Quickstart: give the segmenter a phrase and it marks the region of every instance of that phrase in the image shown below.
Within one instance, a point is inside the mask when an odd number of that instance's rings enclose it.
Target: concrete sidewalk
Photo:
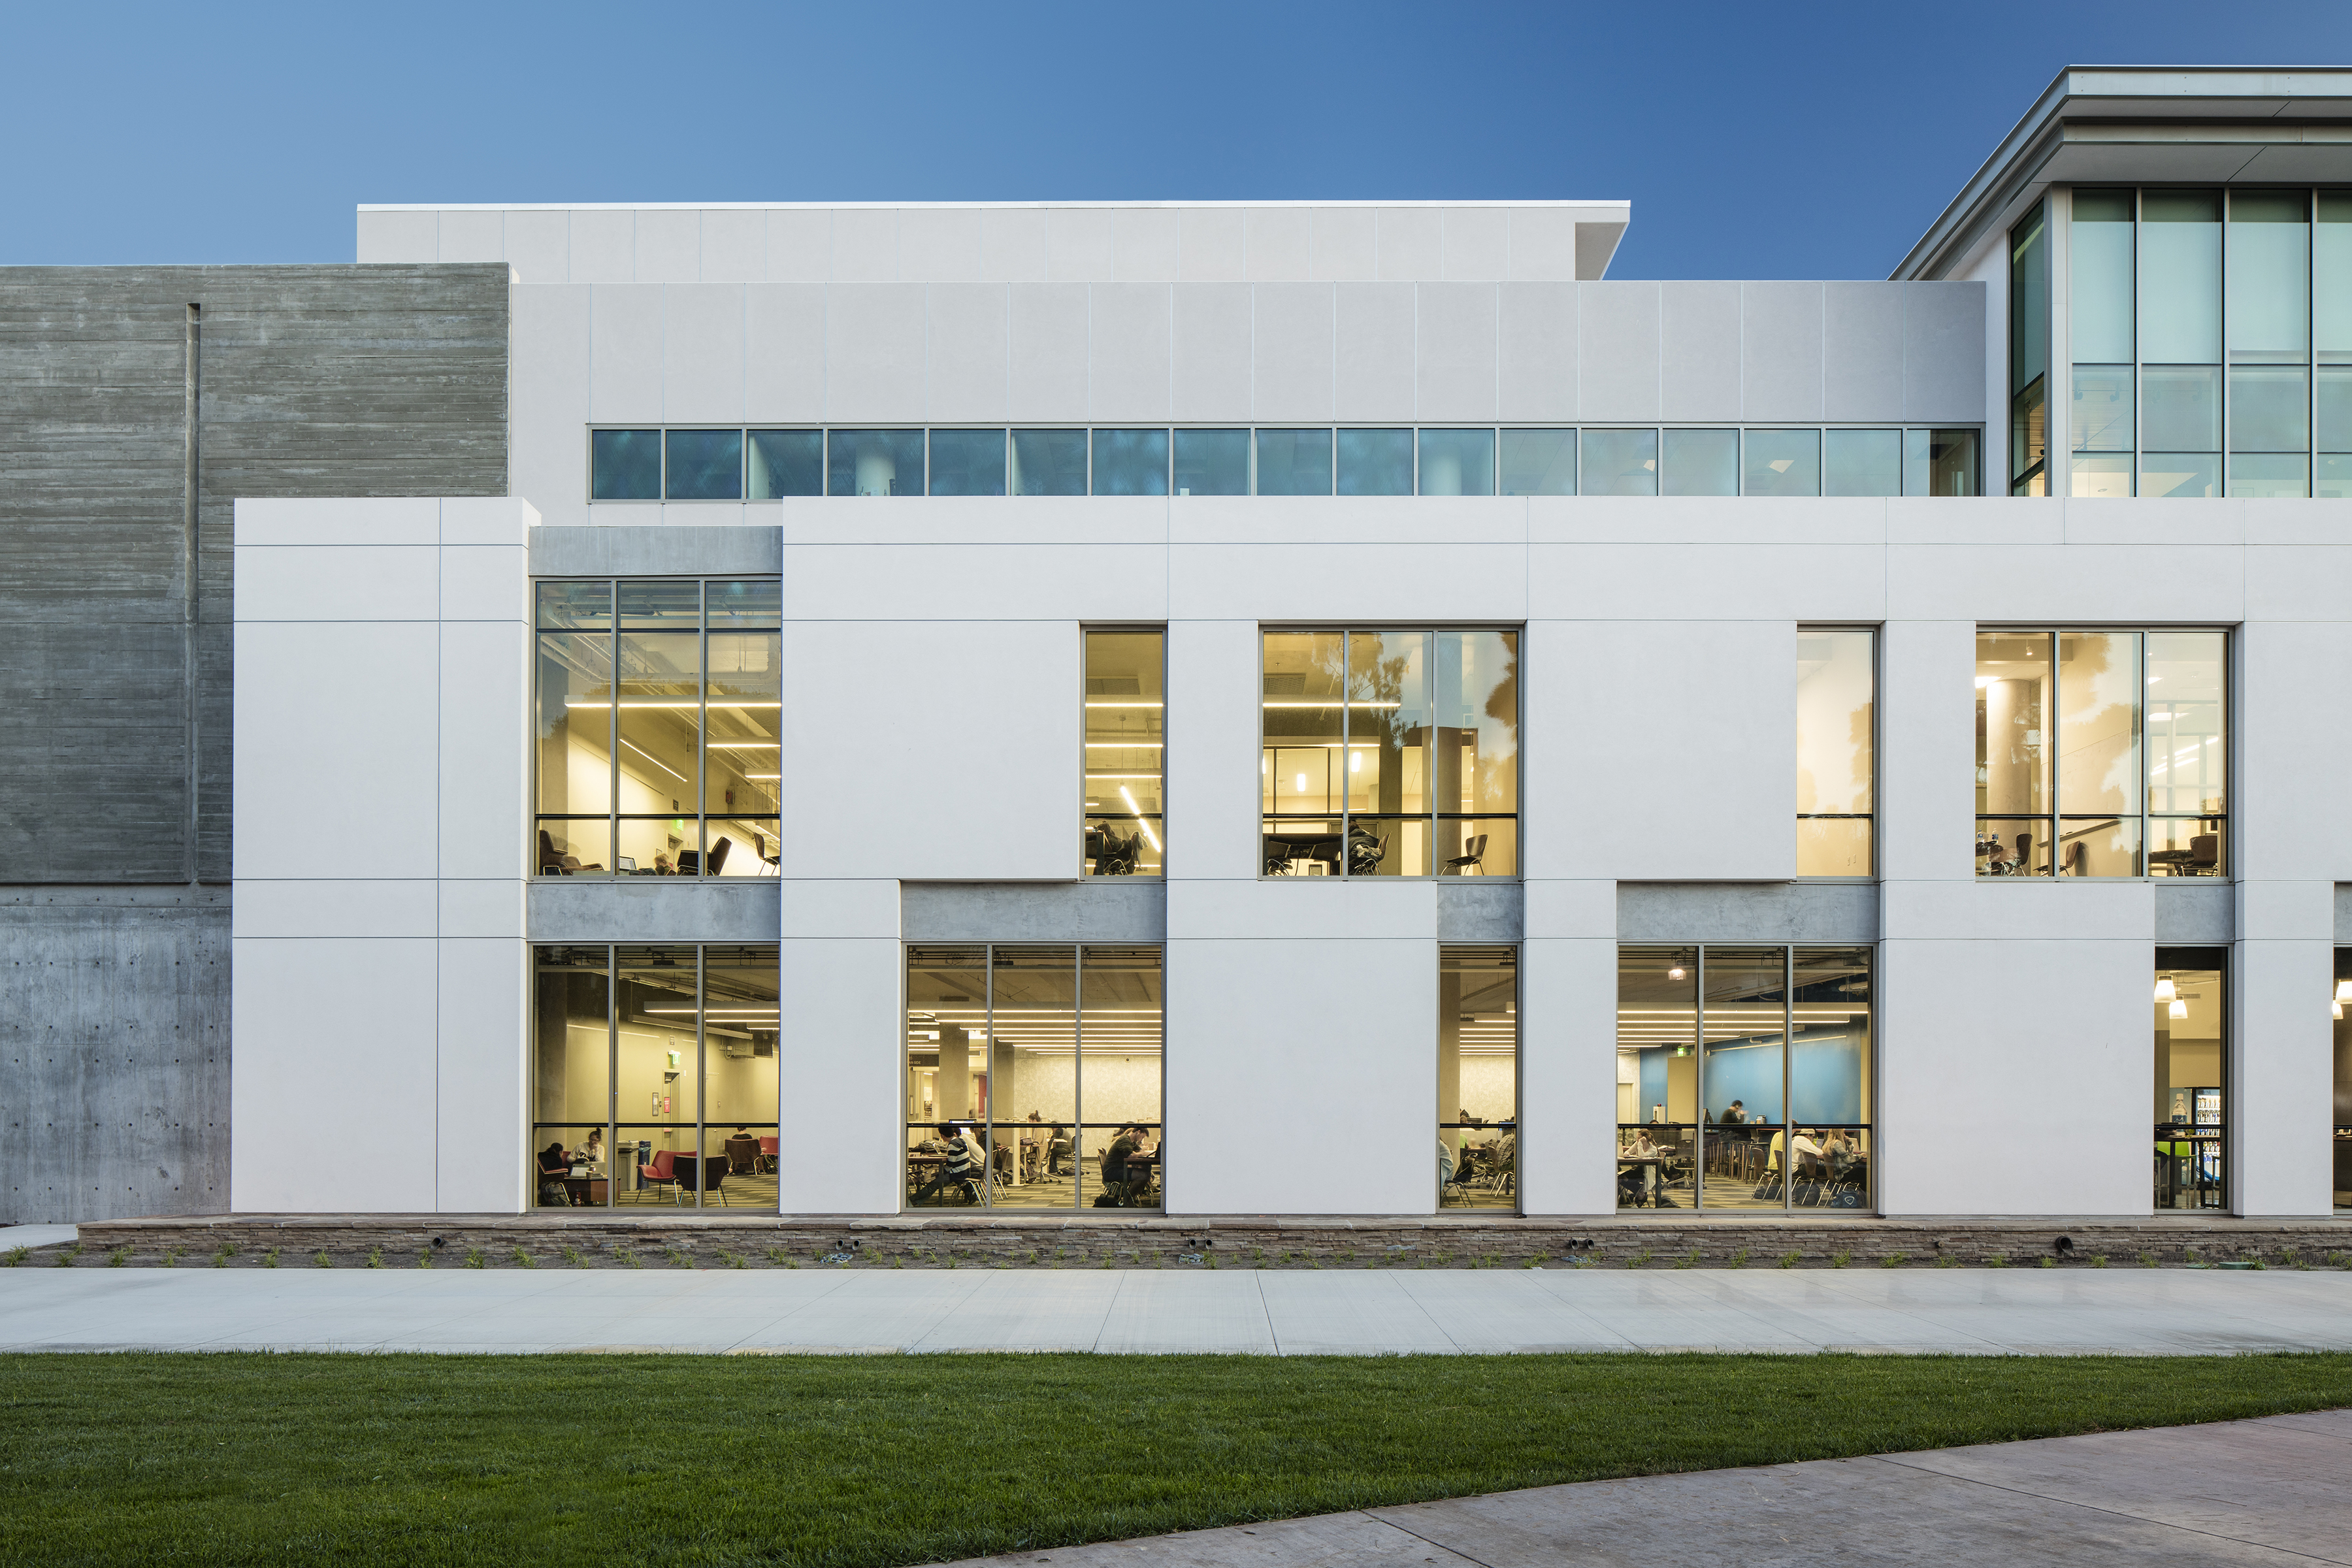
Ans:
[[[702,1270],[216,1269],[20,1268],[0,1272],[0,1351],[289,1350],[531,1353],[615,1350],[717,1353],[1032,1351],[1293,1354],[1675,1351],[2179,1354],[2352,1348],[2352,1273],[2334,1271],[2069,1270],[1476,1270],[1259,1271],[895,1269]]]
[[[1156,1568],[1304,1568],[1343,1561],[1354,1568],[1426,1568],[1468,1563],[1486,1568],[1549,1568],[1559,1563],[1640,1566],[1723,1557],[1750,1568],[1801,1564],[2065,1563],[2074,1568],[2180,1563],[2266,1565],[2352,1563],[2352,1410],[1771,1467],[1591,1482],[980,1560],[994,1568],[1048,1563],[1059,1568],[1151,1564]]]

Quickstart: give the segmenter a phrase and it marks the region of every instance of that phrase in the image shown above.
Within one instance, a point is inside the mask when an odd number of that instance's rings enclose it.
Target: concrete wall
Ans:
[[[41,1134],[21,1142],[2,1219],[73,1219],[220,1208],[226,1201],[228,893],[232,848],[230,508],[236,496],[504,494],[506,488],[509,288],[503,267],[0,268],[0,880],[29,889],[9,917],[40,964],[112,975],[115,988],[63,1009],[0,1007],[5,1038],[41,1038],[44,1066],[0,1095],[1,1113],[37,1117]],[[201,307],[199,374],[192,405],[188,305]],[[220,984],[184,984],[194,952],[219,965]]]

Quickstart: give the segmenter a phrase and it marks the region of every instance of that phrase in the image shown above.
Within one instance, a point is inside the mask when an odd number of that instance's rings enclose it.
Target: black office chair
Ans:
[[[1263,875],[1287,875],[1292,856],[1292,847],[1287,842],[1267,838],[1263,840]]]
[[[681,851],[677,858],[678,875],[720,876],[731,845],[731,839],[722,836],[710,849],[707,870],[702,866],[702,856],[693,851]]]
[[[1349,875],[1358,877],[1374,875],[1385,856],[1388,846],[1370,830],[1350,823],[1347,842],[1348,860]]]
[[[1087,835],[1096,875],[1109,876],[1132,875],[1138,868],[1142,844],[1140,832],[1122,837],[1106,827]]]
[[[1445,861],[1440,874],[1450,872],[1456,875],[1468,874],[1466,868],[1475,868],[1483,875],[1483,853],[1488,840],[1488,835],[1481,834],[1471,837],[1464,845],[1465,854]]]
[[[2211,876],[2218,873],[2220,836],[2216,834],[2193,835],[2189,841],[2188,861],[2180,868],[2183,874],[2196,876]]]

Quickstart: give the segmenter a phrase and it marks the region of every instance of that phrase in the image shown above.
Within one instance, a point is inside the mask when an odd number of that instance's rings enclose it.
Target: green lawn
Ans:
[[[2145,1360],[1614,1355],[1387,1359],[982,1355],[855,1358],[134,1355],[0,1357],[0,1563],[298,1563],[529,1564],[907,1563],[1587,1479],[1813,1458],[2352,1405],[2352,1355]]]

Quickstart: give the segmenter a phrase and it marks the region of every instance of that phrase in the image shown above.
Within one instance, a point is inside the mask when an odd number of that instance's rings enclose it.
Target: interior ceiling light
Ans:
[[[2335,995],[2336,1000],[2341,1003],[2352,1003],[2352,979],[2337,981]]]
[[[2177,999],[2170,1002],[2168,1008],[2168,1017],[2175,1019],[2185,1019],[2188,1015],[2188,1006],[2186,1001]]]
[[[1679,966],[1668,969],[1667,977],[1672,980],[1679,981],[1686,977],[1686,971]]]
[[[2158,979],[2155,984],[2154,1000],[2158,1002],[2173,1002],[2177,996],[2176,984],[2171,977],[2167,976]]]

